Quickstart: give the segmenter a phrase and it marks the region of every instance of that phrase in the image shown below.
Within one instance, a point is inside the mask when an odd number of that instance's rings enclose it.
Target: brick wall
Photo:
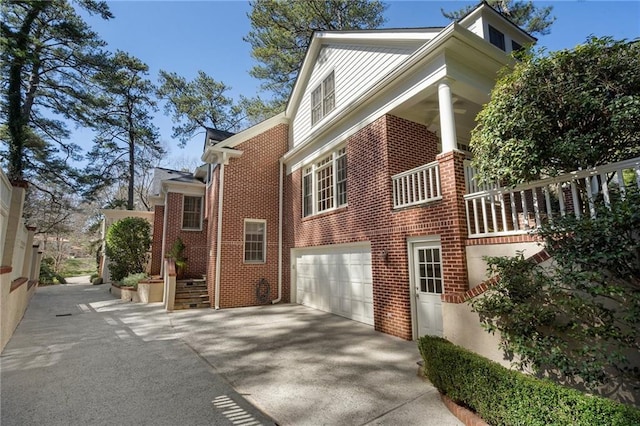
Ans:
[[[467,290],[465,244],[467,233],[463,197],[465,190],[463,160],[463,153],[448,153],[437,155],[437,137],[421,125],[393,116],[384,116],[347,139],[348,189],[348,206],[328,213],[301,219],[301,168],[287,177],[286,208],[288,229],[287,242],[298,248],[319,245],[371,241],[375,329],[407,339],[412,339],[407,238],[415,236],[440,235],[443,255],[443,274],[446,292],[458,292]],[[443,199],[425,206],[394,211],[392,207],[392,190],[391,175],[431,162],[436,159],[440,162],[441,183]],[[389,257],[381,256],[386,251]]]
[[[164,206],[156,205],[154,208],[154,221],[153,225],[152,248],[151,266],[150,275],[159,275],[160,273],[162,262],[162,246],[164,214]]]
[[[224,172],[223,228],[221,246],[220,308],[224,308],[256,305],[260,303],[256,295],[256,286],[261,279],[266,279],[270,287],[269,301],[277,298],[278,240],[279,160],[288,148],[288,126],[280,124],[234,148],[243,152],[242,156],[230,160]],[[265,263],[255,264],[244,263],[244,218],[266,220],[267,247]],[[208,276],[211,300],[214,296],[215,274],[215,250],[217,231],[215,222],[217,221],[217,194],[215,189],[207,196],[211,203],[209,232],[212,237],[210,241],[213,249],[209,260]],[[289,302],[288,282],[283,282],[283,302]]]
[[[169,192],[168,191],[165,204],[167,223],[165,239],[166,251],[169,251],[179,236],[185,245],[185,250],[184,254],[187,259],[187,265],[186,276],[199,278],[207,272],[207,258],[208,252],[207,237],[208,221],[204,217],[202,229],[198,231],[182,230],[183,193]]]

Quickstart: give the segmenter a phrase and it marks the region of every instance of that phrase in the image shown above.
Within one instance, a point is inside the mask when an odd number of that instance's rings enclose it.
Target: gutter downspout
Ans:
[[[163,214],[163,225],[162,234],[161,257],[161,270],[160,272],[162,276],[164,276],[165,270],[165,262],[164,262],[166,251],[167,227],[167,221],[168,193],[164,191]],[[161,187],[161,194],[163,193],[163,189]]]
[[[217,229],[216,244],[215,285],[214,296],[215,300],[214,309],[219,310],[220,308],[219,304],[220,292],[220,283],[221,251],[222,225],[223,201],[225,161],[224,154],[223,153],[223,160],[220,164],[219,192],[218,195],[218,206]]]
[[[282,241],[283,227],[283,158],[279,158],[279,202],[278,221],[279,219],[278,228],[278,297],[274,300],[272,300],[271,304],[276,304],[280,302],[282,298],[282,255],[283,245]]]

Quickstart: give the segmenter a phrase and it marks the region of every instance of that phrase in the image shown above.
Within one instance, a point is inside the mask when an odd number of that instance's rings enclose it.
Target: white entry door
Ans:
[[[441,246],[436,242],[431,243],[415,243],[413,246],[413,272],[416,300],[416,315],[418,335],[421,336],[426,335],[443,336],[443,328],[441,295],[444,291],[443,286],[441,252]]]

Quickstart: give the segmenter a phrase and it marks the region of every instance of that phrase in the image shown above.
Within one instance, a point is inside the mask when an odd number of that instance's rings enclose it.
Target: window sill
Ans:
[[[310,221],[316,219],[340,213],[342,213],[348,210],[348,205],[347,205],[340,207],[319,213],[305,217],[302,218],[302,222]]]
[[[243,264],[246,265],[264,265],[268,262],[264,261],[243,261]]]
[[[189,232],[200,232],[204,229],[201,228],[197,229],[198,228],[181,228],[182,231]]]

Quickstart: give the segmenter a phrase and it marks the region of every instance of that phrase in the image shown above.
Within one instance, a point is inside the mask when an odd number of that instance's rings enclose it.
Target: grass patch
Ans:
[[[64,277],[71,277],[78,276],[96,274],[96,264],[95,257],[87,257],[85,258],[70,258],[66,260],[61,271],[60,275]]]

